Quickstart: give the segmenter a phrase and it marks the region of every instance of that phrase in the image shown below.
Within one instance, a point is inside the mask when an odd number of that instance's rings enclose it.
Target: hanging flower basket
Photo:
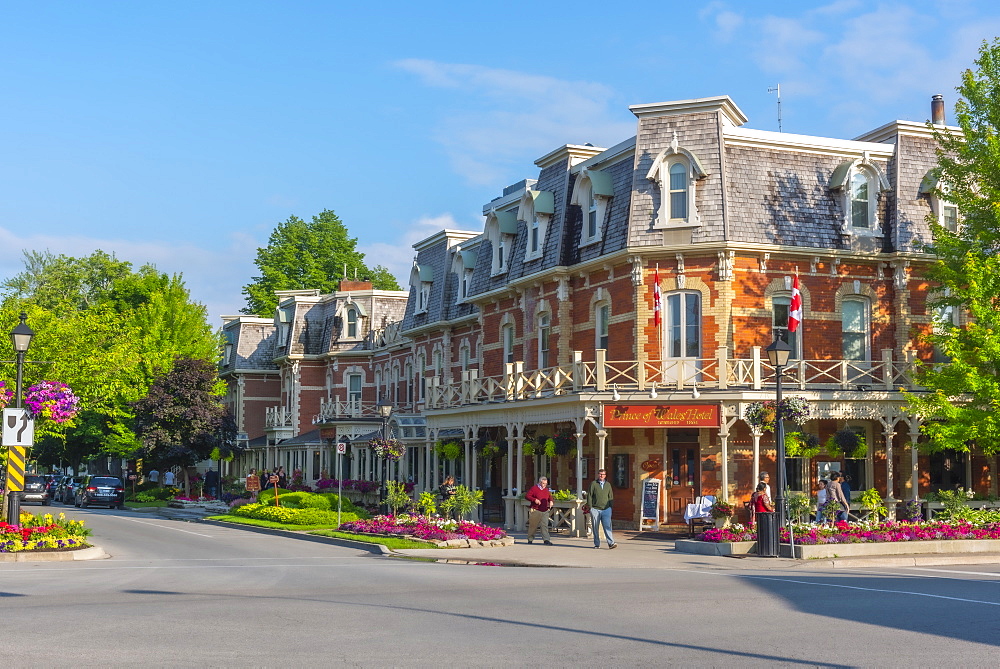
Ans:
[[[404,444],[400,441],[395,439],[388,439],[376,438],[369,441],[368,445],[378,458],[393,461],[397,461],[405,454],[406,448]]]
[[[787,457],[795,457],[810,458],[814,457],[820,453],[823,447],[820,443],[819,437],[813,434],[798,432],[791,432],[785,435],[785,449]]]
[[[0,381],[0,409],[6,408],[14,396],[14,392],[7,386],[5,382]]]
[[[769,400],[749,403],[744,412],[745,419],[751,426],[767,431],[774,431],[779,407],[776,401]],[[810,407],[806,398],[799,396],[791,396],[782,399],[780,406],[780,418],[800,425],[806,422],[810,416]]]
[[[43,418],[48,419],[55,423],[64,423],[76,417],[79,409],[79,399],[67,384],[55,381],[42,381],[29,387],[24,394],[24,404],[34,419]]]
[[[435,444],[435,450],[439,457],[448,460],[456,460],[464,458],[464,448],[462,443],[457,441],[440,441]]]

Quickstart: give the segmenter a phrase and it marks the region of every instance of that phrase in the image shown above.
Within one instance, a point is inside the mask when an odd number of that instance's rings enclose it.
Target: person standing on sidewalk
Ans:
[[[613,488],[607,480],[607,473],[605,469],[599,469],[596,480],[591,483],[588,494],[588,500],[592,522],[592,530],[594,542],[594,548],[600,548],[600,535],[599,530],[602,526],[609,549],[613,549],[618,546],[613,537],[611,523],[613,496]]]
[[[537,484],[529,489],[526,494],[526,498],[531,504],[529,514],[527,534],[529,544],[533,543],[535,535],[540,526],[544,545],[552,545],[548,524],[550,512],[553,506],[553,499],[548,487],[548,478],[540,477]]]

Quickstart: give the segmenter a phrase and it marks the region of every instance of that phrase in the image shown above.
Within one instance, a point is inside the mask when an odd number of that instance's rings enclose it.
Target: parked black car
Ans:
[[[76,507],[86,508],[92,504],[106,505],[110,508],[124,509],[124,488],[121,480],[117,477],[99,476],[86,476],[82,482],[77,486],[74,503]]]
[[[50,500],[54,498],[56,488],[61,478],[61,474],[45,474],[44,476],[46,480],[46,489],[49,494]]]
[[[49,505],[51,501],[46,486],[47,482],[44,475],[29,475],[25,477],[24,490],[19,493],[19,498],[22,503],[27,502],[38,502],[43,505]]]
[[[74,503],[75,497],[75,489],[85,477],[83,476],[64,476],[58,483],[54,497],[55,500],[63,504],[69,504]]]

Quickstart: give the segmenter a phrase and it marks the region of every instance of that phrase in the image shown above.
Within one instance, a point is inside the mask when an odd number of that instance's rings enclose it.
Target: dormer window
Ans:
[[[696,204],[696,182],[708,175],[695,155],[677,145],[677,138],[675,134],[673,145],[656,156],[646,178],[658,185],[659,193],[659,202],[652,228],[657,229],[695,227],[701,224]]]
[[[528,234],[524,259],[527,261],[541,258],[543,254],[547,225],[554,211],[554,198],[552,192],[544,191],[527,190],[522,198],[517,211],[517,219],[526,223]]]
[[[920,194],[929,196],[931,210],[937,221],[944,229],[952,233],[958,233],[960,219],[958,207],[950,201],[951,186],[947,183],[939,182],[933,170],[923,178],[920,189]]]
[[[416,301],[415,313],[419,314],[427,311],[429,307],[430,295],[434,276],[433,267],[426,265],[416,265],[415,263],[411,272],[410,285],[414,288]]]
[[[459,250],[454,254],[452,262],[452,272],[457,276],[458,284],[456,299],[456,303],[461,304],[470,296],[473,277],[477,259],[477,254],[473,251],[465,251]]]
[[[347,311],[346,319],[347,321],[346,336],[349,338],[358,338],[358,310],[351,306]]]
[[[889,184],[879,167],[865,158],[846,161],[836,168],[830,182],[830,189],[842,190],[844,213],[841,225],[842,234],[849,235],[857,234],[871,236],[881,235],[880,222],[878,216],[878,204],[881,191],[887,189]]]
[[[516,208],[505,211],[492,211],[488,214],[485,229],[485,237],[492,244],[491,276],[506,272],[509,264],[510,251],[518,228]]]
[[[573,193],[570,204],[580,206],[583,214],[583,222],[580,239],[580,246],[584,246],[598,242],[602,237],[602,229],[606,216],[607,208],[613,193],[613,187],[610,175],[602,171],[592,171],[584,169],[581,173]]]

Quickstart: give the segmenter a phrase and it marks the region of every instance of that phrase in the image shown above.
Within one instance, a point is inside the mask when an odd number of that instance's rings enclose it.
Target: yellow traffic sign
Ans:
[[[10,446],[8,451],[7,470],[7,491],[24,491],[24,486],[25,472],[26,448],[22,446]]]

